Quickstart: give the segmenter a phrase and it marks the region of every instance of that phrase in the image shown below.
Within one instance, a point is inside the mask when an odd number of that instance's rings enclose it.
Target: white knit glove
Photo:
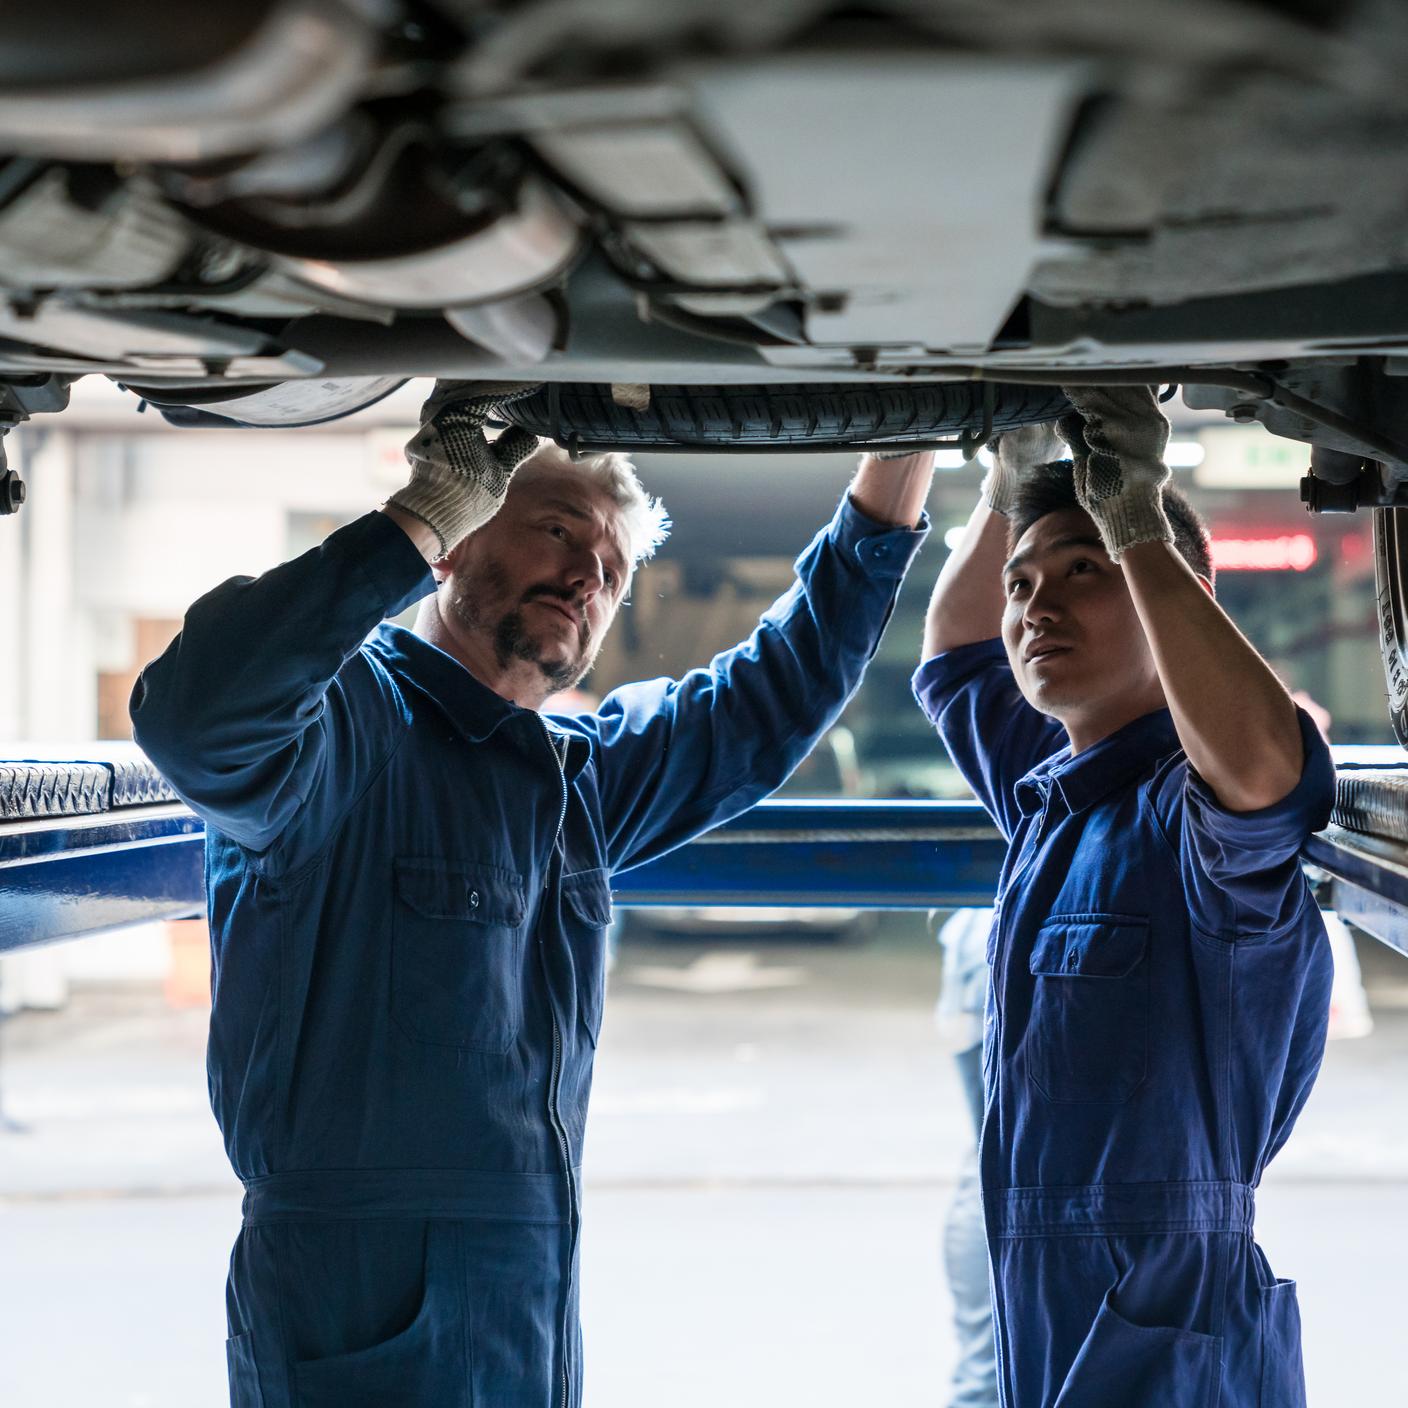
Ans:
[[[484,434],[483,425],[496,408],[535,392],[537,385],[483,383],[439,380],[421,410],[421,428],[404,448],[413,473],[409,483],[387,501],[427,524],[438,536],[442,556],[470,533],[487,523],[503,504],[511,476],[521,462],[538,449],[538,436],[512,425],[491,443]]]
[[[1067,449],[1050,422],[1005,431],[988,443],[988,449],[993,453],[993,463],[981,485],[981,493],[988,506],[996,513],[1008,515],[1015,506],[1019,489],[1025,480],[1040,466],[1067,458]]]
[[[1163,489],[1171,474],[1163,459],[1170,428],[1158,405],[1155,388],[1139,385],[1062,388],[1079,415],[1063,417],[1059,431],[1071,447],[1078,501],[1094,521],[1110,557],[1117,562],[1126,548],[1145,541],[1173,541],[1174,535],[1162,505]]]

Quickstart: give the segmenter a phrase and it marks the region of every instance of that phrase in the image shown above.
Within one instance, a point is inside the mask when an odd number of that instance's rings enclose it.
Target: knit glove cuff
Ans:
[[[993,462],[981,485],[981,495],[991,511],[1008,516],[1016,506],[1022,485],[1042,466],[1065,457],[1065,448],[1051,424],[1037,424],[1003,432],[989,443],[988,448],[993,456]]]
[[[1159,410],[1152,388],[1141,386],[1068,388],[1065,393],[1080,414],[1085,455],[1073,437],[1072,449],[1075,454],[1075,488],[1080,505],[1093,520],[1112,559],[1117,562],[1126,548],[1145,541],[1173,542],[1174,535],[1162,503],[1163,489],[1171,474],[1163,460],[1170,425]]]
[[[1121,491],[1101,497],[1100,491],[1108,482],[1094,456],[1075,467],[1075,484],[1078,500],[1094,522],[1110,558],[1118,563],[1124,551],[1134,544],[1151,541],[1174,542],[1174,534],[1162,503],[1162,484],[1168,477],[1166,469],[1162,479],[1127,482]]]
[[[405,447],[412,479],[387,501],[428,525],[437,535],[442,556],[469,534],[486,524],[503,505],[512,473],[539,446],[537,436],[519,427],[510,427],[493,442],[487,440],[482,427],[495,408],[532,392],[536,387],[451,383],[439,383],[422,409],[422,427]]]
[[[1004,470],[994,454],[994,461],[981,483],[980,492],[989,509],[998,514],[1008,516],[1015,507],[1020,478]]]

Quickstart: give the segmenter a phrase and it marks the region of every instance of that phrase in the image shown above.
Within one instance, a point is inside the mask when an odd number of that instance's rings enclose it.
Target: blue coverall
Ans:
[[[1259,812],[1229,813],[1189,765],[1166,709],[1145,715],[1073,758],[1060,725],[1028,706],[1017,687],[1000,640],[959,647],[927,661],[915,675],[915,695],[973,789],[1009,841],[992,933],[981,1164],[1003,1399],[1008,1408],[1300,1408],[1305,1403],[1295,1283],[1274,1277],[1253,1236],[1253,1189],[1290,1132],[1320,1067],[1327,1024],[1331,963],[1324,928],[1296,859],[1304,840],[1328,821],[1335,779],[1328,747],[1303,713],[1303,776],[1289,797]]]
[[[137,681],[131,707],[137,740],[208,826],[206,860],[214,965],[208,1068],[213,1107],[247,1197],[228,1282],[228,1360],[234,1408],[565,1408],[581,1401],[576,1264],[583,1129],[602,1005],[610,874],[653,858],[748,807],[779,785],[841,711],[878,644],[905,569],[925,534],[872,523],[846,501],[797,562],[797,579],[745,643],[677,681],[658,680],[614,690],[595,715],[548,719],[507,702],[413,632],[380,623],[434,589],[426,563],[392,520],[374,512],[333,533],[322,546],[256,579],[233,578],[192,605],[179,638]]]

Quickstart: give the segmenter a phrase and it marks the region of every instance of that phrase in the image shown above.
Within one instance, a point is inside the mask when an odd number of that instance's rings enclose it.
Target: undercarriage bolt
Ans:
[[[26,485],[13,470],[6,470],[0,477],[0,515],[15,514],[26,499]]]

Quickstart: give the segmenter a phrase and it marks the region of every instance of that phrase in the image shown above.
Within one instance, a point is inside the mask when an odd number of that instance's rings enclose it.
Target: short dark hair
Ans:
[[[1074,466],[1071,460],[1058,460],[1038,467],[1025,478],[1017,492],[1015,505],[1008,515],[1008,554],[1033,524],[1051,513],[1081,508],[1074,485]],[[1205,524],[1184,493],[1170,481],[1163,488],[1163,506],[1174,533],[1174,548],[1196,574],[1212,582],[1214,577],[1209,534]]]

